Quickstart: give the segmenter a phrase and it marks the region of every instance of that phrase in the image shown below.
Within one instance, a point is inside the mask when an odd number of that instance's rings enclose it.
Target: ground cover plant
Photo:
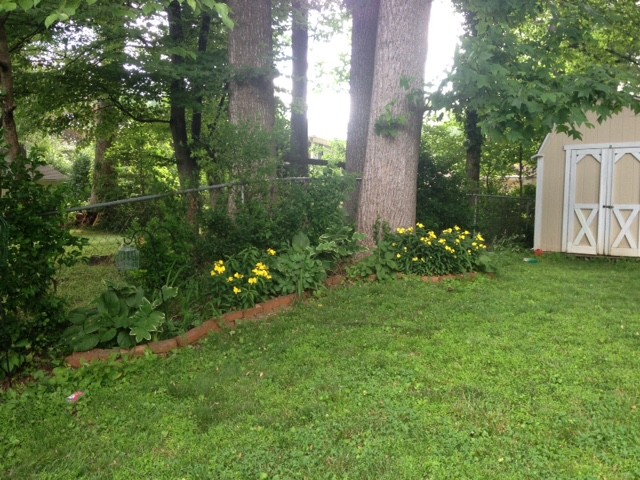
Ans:
[[[639,425],[640,377],[636,363],[640,337],[639,300],[635,292],[638,262],[610,262],[543,256],[536,265],[522,262],[522,255],[510,254],[496,258],[500,271],[496,278],[481,276],[474,282],[454,280],[431,285],[409,278],[388,282],[365,282],[328,292],[268,321],[246,324],[165,358],[148,357],[127,364],[105,363],[74,372],[61,368],[53,379],[29,387],[25,393],[9,392],[0,396],[0,476],[7,478],[111,478],[204,479],[288,478],[477,479],[581,478],[634,479],[640,475]],[[75,405],[64,398],[78,389],[86,393]]]

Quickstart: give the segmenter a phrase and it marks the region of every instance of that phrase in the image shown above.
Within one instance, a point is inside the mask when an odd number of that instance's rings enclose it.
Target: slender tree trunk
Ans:
[[[199,85],[199,92],[200,92],[195,100],[196,106],[192,114],[191,131],[192,139],[197,146],[201,141],[202,123],[202,112],[204,100],[203,95],[205,85]],[[198,43],[198,53],[202,54],[206,53],[208,46],[208,37],[210,32],[211,18],[210,14],[203,14],[201,21]]]
[[[347,5],[352,15],[352,36],[350,82],[350,117],[348,126],[346,156],[346,171],[359,177],[362,175],[366,153],[367,137],[371,105],[371,97],[373,82],[378,16],[380,0],[348,0]],[[356,217],[360,188],[360,183],[356,183],[356,188],[345,202],[345,208],[349,217],[355,221]]]
[[[14,117],[14,112],[16,107],[13,84],[13,77],[11,57],[8,44],[8,39],[5,24],[9,14],[0,16],[0,95],[2,98],[2,107],[1,116],[4,140],[9,148],[6,157],[8,161],[12,161],[20,155],[25,154],[24,150],[20,144]]]
[[[478,113],[471,109],[465,110],[465,119],[464,123],[466,139],[466,173],[472,193],[479,193],[480,187],[480,169],[483,141],[483,137],[482,132],[478,124]]]
[[[232,79],[230,83],[229,115],[232,122],[237,125],[258,128],[268,132],[272,131],[275,121],[275,103],[273,81],[273,47],[271,23],[271,0],[229,0],[228,4],[232,8],[235,27],[229,33],[229,60],[232,70]]]
[[[417,172],[423,111],[423,106],[419,105],[423,91],[424,73],[427,49],[427,33],[431,1],[419,0],[381,0],[379,15],[370,119],[368,129],[366,152],[358,211],[358,229],[369,236],[369,242],[373,241],[375,223],[381,221],[393,228],[411,226],[415,223],[416,207]],[[391,122],[388,115],[390,110],[392,115]],[[386,122],[379,121],[386,118]]]
[[[113,143],[114,138],[113,129],[109,117],[112,112],[108,101],[99,101],[96,107],[95,114],[95,136],[93,178],[90,203],[94,205],[116,199],[117,185],[117,171],[116,166],[107,156],[107,152]],[[99,212],[92,223],[93,226],[98,226],[101,221],[103,212]]]
[[[307,102],[308,41],[309,37],[308,31],[309,13],[308,0],[292,0],[292,92],[291,115],[291,147],[289,157],[291,164],[291,170],[294,175],[304,176],[308,175],[309,170],[307,162],[309,156],[308,135]]]
[[[524,166],[523,161],[523,148],[522,144],[520,144],[518,150],[518,166],[519,192],[519,196],[522,197],[524,192],[523,177]]]
[[[170,107],[170,126],[181,189],[197,188],[199,184],[199,169],[196,161],[192,156],[188,141],[187,125],[185,104],[187,99],[184,77],[179,76],[171,82],[169,95]],[[184,41],[184,34],[182,22],[181,4],[174,0],[167,6],[167,11],[169,26],[169,34],[173,45],[178,45]],[[197,229],[197,214],[199,210],[199,195],[195,193],[187,194],[187,219],[190,225]],[[171,63],[175,71],[179,73],[185,61],[182,56],[173,54],[171,58]]]

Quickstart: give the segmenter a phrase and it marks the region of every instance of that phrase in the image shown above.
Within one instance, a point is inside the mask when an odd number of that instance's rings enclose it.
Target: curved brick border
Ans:
[[[233,329],[238,323],[246,321],[259,321],[270,315],[281,311],[291,306],[303,297],[292,294],[285,296],[272,298],[247,310],[227,312],[218,318],[209,320],[198,326],[175,338],[143,344],[127,350],[118,348],[106,349],[95,349],[85,352],[76,352],[66,357],[65,361],[71,368],[79,368],[84,364],[116,358],[142,356],[149,352],[159,355],[165,355],[173,350],[195,344],[212,333],[222,333],[222,327]],[[474,272],[457,275],[448,275],[437,277],[421,277],[422,282],[435,283],[450,279],[475,279],[478,274]],[[346,277],[342,275],[335,275],[327,279],[325,284],[329,289],[341,285],[346,282]],[[375,280],[375,276],[371,276],[370,280]]]

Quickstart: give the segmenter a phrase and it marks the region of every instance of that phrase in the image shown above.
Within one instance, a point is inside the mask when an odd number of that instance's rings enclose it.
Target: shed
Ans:
[[[545,251],[592,255],[602,255],[640,257],[640,117],[627,109],[600,124],[595,121],[596,115],[589,115],[589,119],[595,128],[581,127],[582,139],[577,140],[560,133],[549,133],[533,159],[537,159],[537,182],[535,220],[534,248]]]

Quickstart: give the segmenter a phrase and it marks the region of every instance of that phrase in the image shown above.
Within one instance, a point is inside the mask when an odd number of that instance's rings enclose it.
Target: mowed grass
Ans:
[[[0,478],[183,479],[640,479],[640,299],[638,295],[640,263],[629,261],[614,262],[545,257],[536,266],[522,262],[522,255],[497,258],[503,269],[495,279],[482,276],[475,281],[450,281],[436,286],[409,279],[385,283],[360,284],[335,290],[260,324],[247,324],[163,359],[151,357],[123,365],[102,365],[59,377],[58,384],[31,388],[22,396],[4,395],[0,409]],[[77,388],[87,392],[75,409],[63,399]]]
[[[70,232],[75,236],[86,238],[88,242],[81,252],[85,260],[70,267],[63,266],[59,268],[56,278],[56,285],[57,293],[66,301],[69,308],[85,307],[105,290],[105,281],[122,282],[124,277],[116,270],[114,258],[123,241],[122,236],[90,229],[75,229]]]

